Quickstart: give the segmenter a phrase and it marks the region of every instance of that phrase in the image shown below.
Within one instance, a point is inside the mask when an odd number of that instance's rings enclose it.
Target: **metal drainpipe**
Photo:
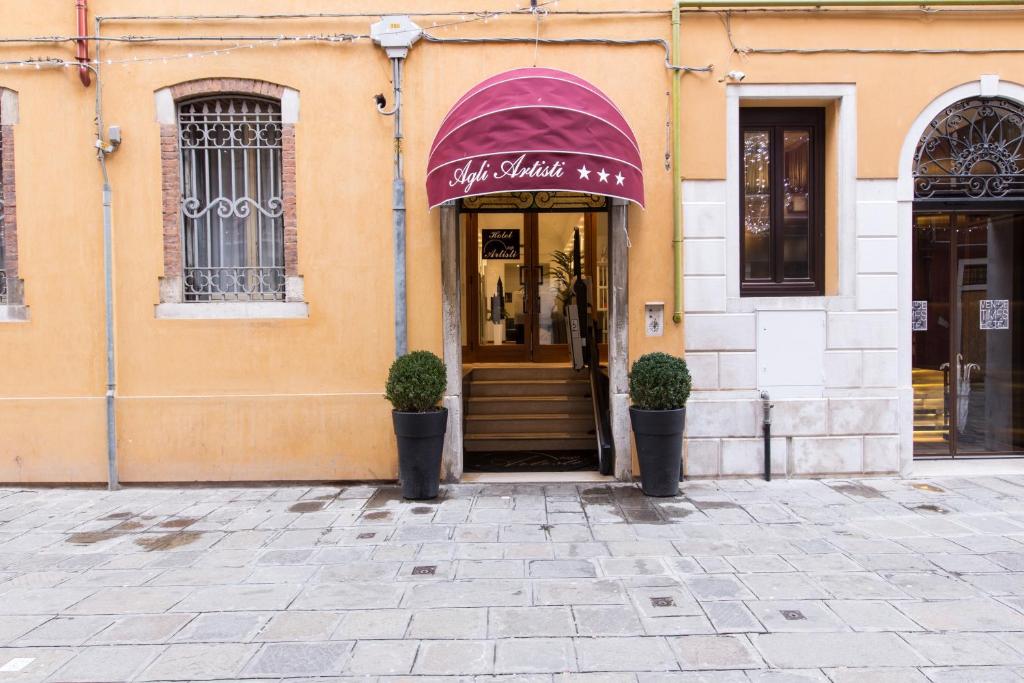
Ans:
[[[392,74],[394,103],[391,110],[387,110],[384,95],[376,95],[378,113],[394,117],[394,160],[392,206],[394,272],[394,329],[396,357],[404,355],[408,352],[407,287],[406,266],[406,216],[402,116],[402,82],[404,63],[410,48],[422,35],[422,29],[406,16],[385,16],[371,27],[371,39],[383,48],[392,64]]]
[[[396,357],[404,355],[408,352],[406,253],[406,215],[402,123],[402,87],[403,59],[395,56],[392,60],[394,105],[394,171],[392,201],[393,207],[394,277],[394,296],[395,318],[394,328]]]
[[[683,235],[681,201],[681,176],[680,95],[682,71],[675,67],[672,71],[672,162],[673,218],[674,305],[672,319],[677,325],[683,321],[683,291],[682,282],[683,260]],[[680,9],[677,3],[672,9],[672,30],[671,61],[673,65],[680,65]]]
[[[112,191],[105,157],[117,148],[113,145],[106,145],[103,140],[102,85],[98,66],[100,54],[100,41],[96,40],[95,97],[96,147],[103,178],[102,200],[103,212],[104,283],[105,301],[106,389],[105,393],[108,473],[108,490],[120,489],[117,459],[116,398],[116,386],[114,300],[112,241]],[[95,37],[100,35],[101,20],[98,16],[95,20]]]
[[[79,76],[81,81],[84,86],[88,87],[91,82],[89,69],[87,65],[89,60],[88,41],[85,39],[87,26],[87,0],[75,0],[76,13],[78,33],[79,38],[76,42],[76,58],[81,65],[79,68]]]
[[[376,96],[378,112],[386,116],[394,116],[394,158],[392,200],[393,246],[394,274],[393,278],[395,318],[394,324],[395,350],[396,358],[408,353],[406,265],[406,216],[404,170],[404,159],[402,149],[402,131],[401,104],[402,90],[401,85],[404,56],[391,55],[394,105],[390,110],[385,109],[386,102],[382,94]]]
[[[101,149],[99,153],[99,160],[103,171],[104,179],[102,195],[103,201],[103,222],[105,301],[106,352],[107,380],[105,397],[106,403],[108,467],[108,490],[120,489],[117,461],[116,417],[115,406],[116,378],[115,358],[112,259],[112,190],[107,174],[105,157],[107,152]]]

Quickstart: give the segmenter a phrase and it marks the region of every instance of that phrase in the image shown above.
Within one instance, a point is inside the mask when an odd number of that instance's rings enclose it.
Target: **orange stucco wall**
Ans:
[[[392,357],[391,120],[376,113],[371,96],[390,92],[390,69],[383,51],[364,39],[354,43],[265,45],[215,56],[179,58],[217,46],[103,44],[103,59],[158,59],[150,62],[102,65],[104,122],[121,126],[125,141],[108,162],[114,202],[119,474],[124,482],[394,478],[397,469],[394,442],[382,386]],[[94,149],[93,88],[83,88],[74,69],[12,69],[0,72],[0,86],[18,92],[20,122],[15,126],[19,247],[29,322],[0,324],[0,482],[106,480],[101,177]],[[263,79],[300,91],[300,116],[296,127],[299,263],[310,313],[304,320],[161,320],[153,315],[162,271],[160,153],[154,91],[185,80],[217,76]],[[672,175],[665,167],[670,78],[660,46],[443,45],[420,41],[409,54],[404,81],[410,348],[442,349],[439,213],[427,211],[423,180],[426,153],[443,114],[471,86],[496,72],[535,63],[575,72],[604,90],[623,110],[639,138],[645,168],[647,209],[630,208],[630,318],[641,320],[644,301],[672,301]],[[725,85],[718,80],[729,69],[743,69],[747,83],[844,82],[858,85],[859,176],[895,178],[897,157],[910,122],[938,93],[988,72],[1024,82],[1024,55],[739,55],[732,52],[718,14],[685,14],[683,21],[683,63],[716,65],[714,73],[683,76],[681,177],[725,177]],[[1017,15],[955,17],[881,14],[803,15],[736,15],[731,22],[734,42],[753,47],[833,46],[976,47],[1016,44],[1024,23]],[[105,20],[102,35],[294,35],[368,32],[371,17],[324,20],[186,22]],[[611,17],[558,14],[565,11],[634,8],[625,0],[562,0],[539,25],[541,37],[670,38],[668,14]],[[74,34],[73,2],[40,0],[6,12],[0,36]],[[438,37],[534,36],[536,21],[524,16],[432,27],[469,18],[455,15],[416,19]],[[682,351],[682,326],[670,325],[664,337],[648,339],[636,322],[630,332],[630,357],[652,350]],[[289,1],[287,12],[383,11],[406,3]],[[74,54],[72,45],[5,45],[0,59]],[[282,10],[281,2],[221,0],[214,9],[224,14]],[[141,4],[127,0],[92,0],[91,15],[138,14]],[[214,8],[199,0],[159,2],[161,14],[210,13]],[[456,11],[467,6],[455,0],[431,0],[422,10]],[[513,0],[478,0],[473,8],[503,11],[516,6]],[[663,0],[643,7],[669,9]]]

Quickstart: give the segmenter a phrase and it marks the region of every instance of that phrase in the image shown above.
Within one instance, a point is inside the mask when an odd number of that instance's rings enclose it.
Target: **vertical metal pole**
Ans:
[[[395,102],[394,137],[393,221],[394,265],[395,351],[396,357],[404,355],[408,352],[406,277],[406,219],[404,165],[402,149],[402,109],[401,94],[402,58],[392,58],[393,84]]]
[[[106,353],[107,376],[105,400],[106,404],[107,433],[108,489],[115,490],[120,488],[117,461],[117,446],[115,400],[116,381],[114,323],[112,260],[112,189],[107,179],[103,186],[103,217],[105,305]],[[102,165],[106,176],[104,153],[100,152]]]
[[[771,481],[771,409],[773,404],[771,404],[768,392],[762,390],[760,397],[762,401],[763,415],[764,463],[764,475],[765,481]]]
[[[107,151],[101,146],[97,153],[103,179],[102,203],[103,207],[104,282],[105,294],[106,389],[105,394],[108,476],[108,490],[120,489],[117,455],[116,407],[115,403],[116,387],[114,303],[112,244],[112,192],[106,162]],[[96,17],[94,21],[94,33],[96,38],[95,97],[94,103],[97,141],[102,145],[103,133],[102,98],[102,85],[100,71],[100,47],[101,17]]]
[[[683,236],[681,202],[681,142],[680,129],[681,109],[680,105],[681,93],[681,71],[677,68],[672,69],[672,180],[673,216],[673,321],[678,324],[682,322],[683,310]],[[681,43],[680,9],[676,3],[672,11],[672,32],[671,55],[673,66],[678,67],[680,62]]]

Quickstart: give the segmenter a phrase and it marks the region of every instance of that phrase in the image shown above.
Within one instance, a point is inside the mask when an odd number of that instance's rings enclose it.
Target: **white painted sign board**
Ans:
[[[826,333],[825,311],[760,311],[757,315],[757,350],[758,388],[783,387],[819,387],[824,385],[824,356]]]

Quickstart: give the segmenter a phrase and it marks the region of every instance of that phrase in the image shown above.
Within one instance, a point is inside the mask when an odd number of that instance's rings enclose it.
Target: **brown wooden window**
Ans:
[[[742,108],[740,116],[740,162],[742,177],[740,194],[741,296],[823,295],[824,269],[824,110],[819,108]]]

